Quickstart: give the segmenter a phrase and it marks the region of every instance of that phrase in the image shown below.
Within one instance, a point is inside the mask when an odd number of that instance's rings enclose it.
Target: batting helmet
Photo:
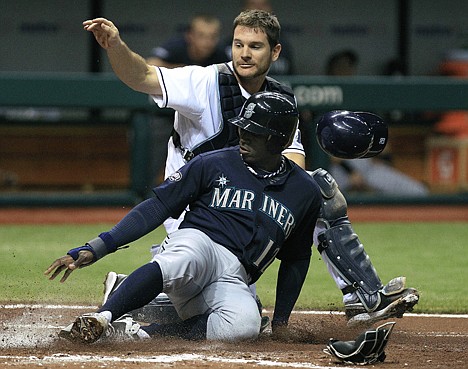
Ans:
[[[298,122],[299,115],[296,104],[293,98],[276,92],[259,92],[250,96],[245,102],[238,116],[228,120],[233,124],[255,134],[270,135],[275,137],[275,142],[284,149],[290,142],[295,132]]]
[[[362,158],[367,158],[375,156],[381,153],[384,149],[387,143],[388,139],[388,128],[386,123],[382,119],[382,118],[375,114],[367,112],[355,112],[359,117],[369,125],[373,133],[373,141],[371,146],[368,152]]]
[[[344,110],[342,111],[332,111],[325,114],[320,117],[317,123],[316,130],[316,135],[319,145],[324,151],[333,156],[346,159],[367,158],[375,156],[382,152],[386,145],[388,138],[388,128],[385,122],[378,116],[372,113],[362,112],[353,112]]]

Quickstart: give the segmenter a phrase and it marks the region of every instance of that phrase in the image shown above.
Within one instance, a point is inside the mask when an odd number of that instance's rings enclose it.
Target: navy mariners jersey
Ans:
[[[276,257],[282,260],[300,260],[310,258],[313,234],[321,203],[321,192],[314,180],[303,170],[292,162],[286,159],[286,169],[283,173],[271,178],[258,178],[248,170],[239,153],[239,147],[238,146],[201,154],[168,178],[153,191],[167,209],[172,217],[177,218],[189,204],[189,210],[179,228],[195,228],[207,234],[213,241],[226,247],[237,256],[249,274],[251,283],[255,282]]]

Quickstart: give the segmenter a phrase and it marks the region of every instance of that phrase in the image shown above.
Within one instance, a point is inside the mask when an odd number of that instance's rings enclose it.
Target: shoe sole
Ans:
[[[114,272],[109,272],[106,276],[106,277],[103,283],[104,285],[104,289],[103,294],[104,292],[103,300],[101,306],[105,304],[112,294],[119,288],[122,283],[127,277],[127,275],[118,274]]]
[[[102,305],[104,305],[107,300],[108,300],[109,296],[113,291],[114,286],[117,282],[117,274],[114,272],[110,272],[106,275],[103,285],[104,283],[104,293]]]
[[[375,312],[367,313],[362,313],[355,316],[348,320],[347,327],[355,327],[365,325],[369,326],[379,321],[391,318],[402,318],[404,313],[407,312],[412,311],[413,307],[417,304],[419,300],[419,296],[413,293],[396,300],[383,309]]]
[[[104,333],[104,329],[97,319],[93,317],[78,317],[72,325],[67,327],[59,332],[59,337],[75,342],[90,343],[96,342]]]

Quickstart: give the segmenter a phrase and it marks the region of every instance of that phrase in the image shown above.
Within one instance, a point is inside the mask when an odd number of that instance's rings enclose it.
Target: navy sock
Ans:
[[[126,278],[115,292],[110,297],[106,302],[97,312],[108,311],[112,312],[112,322],[124,314],[144,306],[150,302],[162,292],[163,284],[162,272],[159,266],[156,262],[150,262],[137,269]]]

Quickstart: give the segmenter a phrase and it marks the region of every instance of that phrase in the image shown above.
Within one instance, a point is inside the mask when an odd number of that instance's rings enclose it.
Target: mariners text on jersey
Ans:
[[[241,210],[253,211],[253,205],[255,198],[255,193],[252,191],[244,189],[238,189],[231,187],[227,187],[225,188],[214,188],[211,201],[209,206],[215,208],[233,208]],[[266,214],[276,222],[283,229],[286,239],[294,227],[295,222],[293,215],[289,209],[278,201],[268,195],[262,194],[263,198],[259,210]]]

